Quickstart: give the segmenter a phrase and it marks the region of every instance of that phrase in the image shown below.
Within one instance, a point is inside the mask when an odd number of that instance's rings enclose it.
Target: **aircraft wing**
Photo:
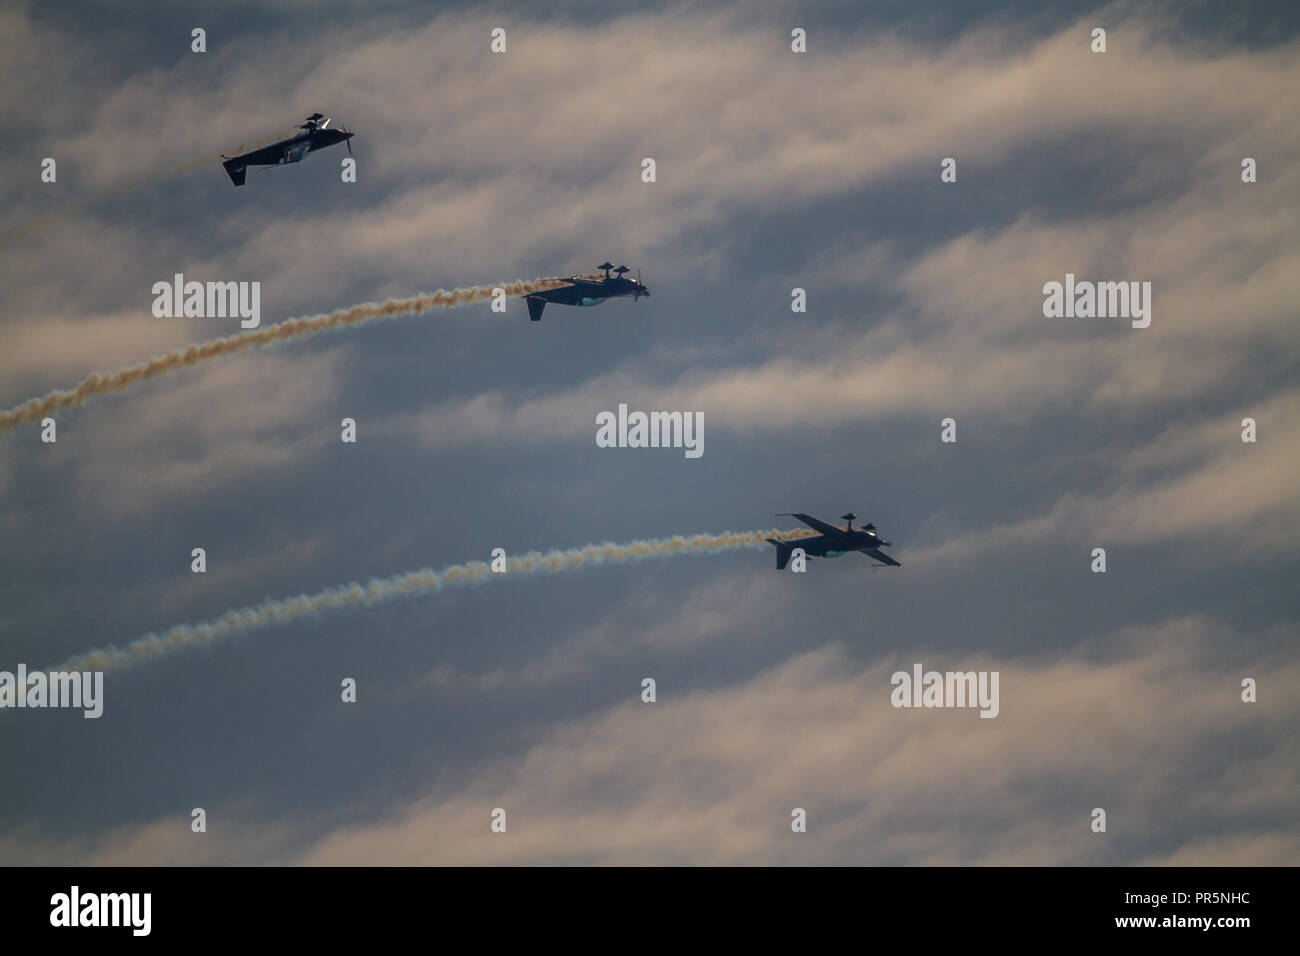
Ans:
[[[838,535],[843,533],[843,529],[835,527],[809,515],[801,513],[783,515],[795,517],[803,523],[824,534]]]
[[[878,549],[867,549],[863,553],[881,562],[886,565],[898,567],[902,564]]]

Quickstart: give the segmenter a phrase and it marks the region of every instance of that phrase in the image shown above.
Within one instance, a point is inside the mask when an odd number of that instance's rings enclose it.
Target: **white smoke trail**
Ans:
[[[491,298],[496,287],[503,289],[506,296],[520,296],[569,285],[565,279],[548,278],[436,292],[378,303],[368,303],[313,316],[290,319],[273,325],[191,345],[115,371],[95,371],[71,389],[54,391],[22,403],[0,414],[0,432],[12,430],[20,425],[37,423],[52,412],[81,405],[96,396],[123,391],[145,381],[219,357],[278,344],[320,332],[373,321],[426,312],[435,308],[450,308]]]
[[[295,597],[265,601],[255,606],[230,610],[216,618],[197,624],[184,624],[143,635],[123,647],[112,646],[87,652],[49,670],[100,670],[138,665],[187,648],[202,646],[275,624],[284,624],[319,612],[371,606],[399,598],[434,594],[449,589],[525,575],[552,574],[592,565],[629,562],[682,554],[702,554],[762,546],[767,538],[791,540],[816,534],[806,529],[790,531],[760,531],[652,539],[622,544],[593,544],[580,548],[508,557],[507,573],[492,573],[487,563],[475,562],[453,565],[438,572],[425,568],[381,579],[373,579],[367,584],[353,583]]]

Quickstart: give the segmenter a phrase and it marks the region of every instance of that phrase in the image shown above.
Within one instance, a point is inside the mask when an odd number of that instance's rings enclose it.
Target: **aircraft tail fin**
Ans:
[[[238,187],[244,185],[247,171],[247,166],[238,163],[234,160],[227,160],[223,164],[233,184]]]
[[[775,546],[777,550],[776,555],[776,569],[779,571],[786,568],[794,546],[788,543],[770,537],[767,541]]]
[[[531,321],[540,321],[547,300],[532,296],[525,296]]]

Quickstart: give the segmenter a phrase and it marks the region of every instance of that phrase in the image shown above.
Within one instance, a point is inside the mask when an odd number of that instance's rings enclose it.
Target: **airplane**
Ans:
[[[636,302],[641,296],[650,297],[650,292],[640,281],[640,276],[635,280],[625,278],[624,273],[631,271],[625,266],[615,268],[607,261],[596,268],[604,270],[604,278],[569,276],[563,279],[570,284],[562,287],[525,296],[531,321],[539,321],[547,302],[576,306],[592,306],[603,303],[606,299],[631,295]]]
[[[223,165],[235,186],[244,185],[248,166],[274,166],[299,162],[310,152],[345,142],[351,155],[350,139],[355,135],[343,128],[329,129],[330,119],[317,112],[306,118],[306,122],[297,127],[301,132],[279,142],[232,157],[222,155]]]
[[[851,552],[860,552],[880,562],[882,566],[898,567],[902,564],[879,549],[890,544],[878,535],[875,524],[869,523],[860,529],[853,529],[853,521],[858,517],[851,512],[840,517],[847,522],[846,528],[841,529],[803,513],[786,514],[780,515],[795,517],[803,523],[820,532],[820,536],[784,541],[773,538],[765,539],[777,548],[777,570],[784,570],[795,547],[802,548],[808,557],[836,558]]]

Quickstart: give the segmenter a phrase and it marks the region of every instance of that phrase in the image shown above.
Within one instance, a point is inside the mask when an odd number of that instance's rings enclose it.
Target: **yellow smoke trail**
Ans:
[[[449,588],[456,588],[523,575],[548,574],[609,563],[622,563],[683,554],[707,554],[743,548],[762,547],[768,537],[789,541],[817,534],[807,528],[790,531],[759,531],[651,539],[622,544],[606,543],[544,553],[534,552],[508,558],[507,573],[493,573],[485,562],[457,563],[438,572],[425,568],[380,579],[329,588],[313,594],[265,601],[255,606],[231,610],[211,620],[197,624],[183,624],[137,638],[124,647],[110,646],[77,656],[50,670],[102,670],[144,663],[184,649],[206,645],[275,624],[284,624],[319,612],[376,605],[398,598],[435,594]]]
[[[507,296],[519,296],[569,285],[568,280],[549,278],[530,281],[522,280],[498,286],[489,285],[423,294],[413,297],[358,305],[315,316],[295,318],[257,329],[191,345],[115,371],[93,372],[70,390],[58,390],[22,403],[0,414],[0,433],[22,425],[37,423],[52,412],[81,405],[93,397],[123,391],[148,380],[216,358],[285,342],[323,331],[428,311],[434,308],[450,308],[491,298],[495,288],[502,288]]]

